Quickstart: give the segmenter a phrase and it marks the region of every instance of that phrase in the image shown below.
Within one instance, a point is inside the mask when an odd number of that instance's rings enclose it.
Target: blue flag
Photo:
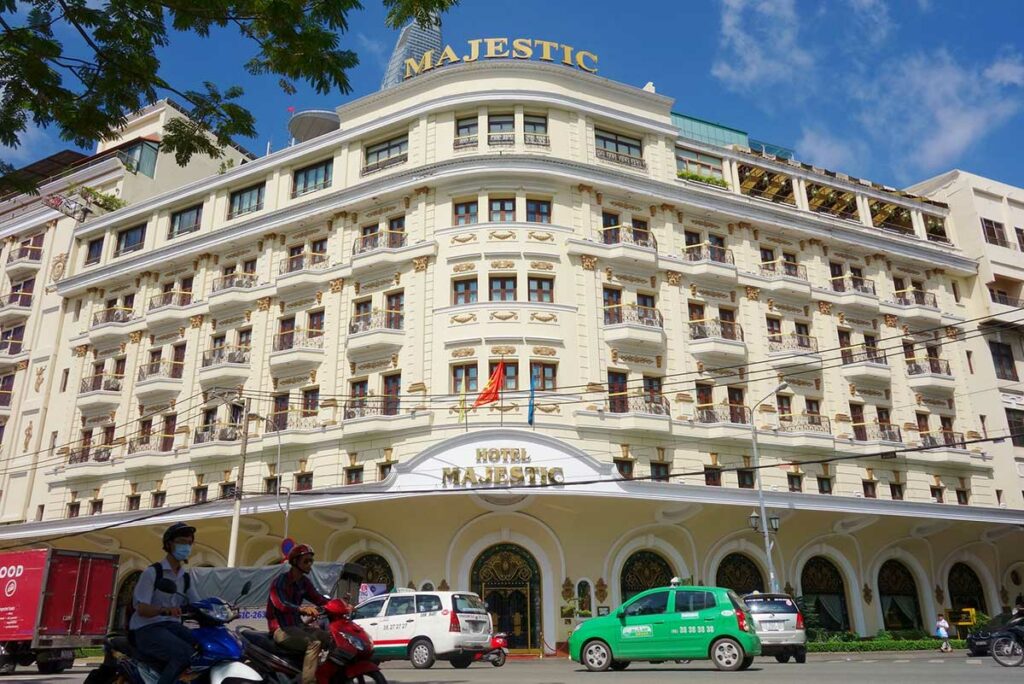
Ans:
[[[531,373],[530,384],[530,395],[528,409],[528,423],[531,427],[534,425],[535,409],[535,399],[536,377],[534,373]]]

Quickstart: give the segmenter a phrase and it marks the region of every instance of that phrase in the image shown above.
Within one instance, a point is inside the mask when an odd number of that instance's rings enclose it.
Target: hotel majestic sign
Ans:
[[[577,51],[571,46],[552,41],[524,38],[485,38],[468,40],[469,52],[460,57],[450,45],[446,45],[438,56],[433,50],[426,51],[420,60],[410,59],[405,60],[405,79],[440,67],[461,62],[474,62],[484,59],[504,58],[519,59],[537,59],[548,62],[557,62],[591,73],[596,73],[598,57],[591,52],[583,50]]]
[[[546,467],[532,464],[531,459],[525,448],[477,448],[475,463],[466,467],[444,467],[442,473],[442,487],[462,487],[563,484],[565,480],[562,467]]]

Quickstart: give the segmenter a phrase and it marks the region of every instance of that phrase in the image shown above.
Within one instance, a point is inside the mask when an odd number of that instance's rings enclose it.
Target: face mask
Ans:
[[[175,559],[181,562],[186,560],[189,558],[191,551],[191,544],[175,544],[173,548],[172,554]]]

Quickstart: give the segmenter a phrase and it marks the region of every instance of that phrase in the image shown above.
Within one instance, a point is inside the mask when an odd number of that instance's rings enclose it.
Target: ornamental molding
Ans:
[[[460,324],[464,324],[478,321],[475,313],[464,313],[455,315],[450,318],[450,323]]]
[[[456,264],[452,267],[452,271],[456,273],[462,273],[472,271],[476,269],[476,263],[460,263]]]
[[[537,356],[553,357],[557,355],[557,351],[555,348],[546,346],[536,346],[532,348],[532,353]]]
[[[554,270],[555,266],[553,263],[549,262],[536,261],[532,261],[530,264],[530,268],[534,270],[538,270],[549,271]]]
[[[511,260],[495,260],[490,262],[490,267],[493,269],[504,270],[513,269],[515,266],[515,262]]]
[[[516,353],[516,349],[514,346],[506,345],[492,346],[489,352],[493,355],[500,356],[507,356],[512,355]]]
[[[531,241],[544,242],[548,242],[553,240],[554,236],[550,233],[546,232],[534,231],[529,231],[527,235]]]
[[[585,270],[593,271],[596,269],[597,261],[597,257],[589,255],[582,255],[580,256],[582,267]]]
[[[513,231],[505,230],[503,231],[490,231],[488,237],[492,240],[505,241],[516,238],[516,233]]]
[[[558,318],[556,314],[548,312],[531,312],[530,317],[531,322],[535,321],[543,323],[550,323],[557,322]]]
[[[475,355],[476,353],[475,349],[471,347],[463,347],[461,348],[453,349],[450,354],[452,358],[467,358]]]
[[[514,311],[492,311],[489,316],[489,320],[498,320],[504,322],[512,320],[518,320],[519,318],[518,312]]]
[[[455,245],[461,245],[477,242],[477,235],[474,233],[460,233],[451,237],[450,244]]]

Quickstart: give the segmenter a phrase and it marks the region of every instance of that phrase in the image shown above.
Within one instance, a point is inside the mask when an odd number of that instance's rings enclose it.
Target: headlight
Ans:
[[[232,612],[228,606],[224,604],[215,604],[204,608],[201,612],[206,616],[211,619],[224,623],[230,622],[232,618]]]
[[[365,643],[359,638],[345,632],[342,632],[342,636],[355,648],[358,650],[362,650],[366,648]]]

